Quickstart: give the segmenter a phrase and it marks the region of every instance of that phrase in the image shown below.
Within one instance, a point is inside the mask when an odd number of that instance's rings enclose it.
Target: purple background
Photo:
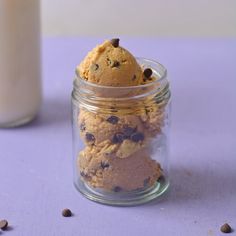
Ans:
[[[70,95],[75,67],[92,47],[102,40],[87,38],[52,38],[43,40],[43,76],[44,98],[42,109],[37,119],[30,125],[14,129],[0,129],[0,218],[6,218],[11,226],[8,232],[0,232],[0,235],[15,235],[19,236],[32,235],[87,235],[118,235],[197,235],[221,235],[219,228],[225,221],[230,223],[236,231],[236,47],[236,40],[224,39],[168,39],[122,38],[120,43],[136,55],[154,59],[167,66],[169,79],[172,85],[172,105],[171,160],[171,188],[169,194],[164,200],[136,207],[110,207],[91,202],[80,195],[75,189],[72,183],[72,154],[70,114]],[[70,218],[63,218],[60,211],[66,207],[71,208],[75,215]]]

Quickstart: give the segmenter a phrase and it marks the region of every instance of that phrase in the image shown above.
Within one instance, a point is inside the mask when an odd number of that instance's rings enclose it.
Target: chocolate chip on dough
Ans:
[[[113,47],[117,48],[115,47],[119,47],[119,38],[113,38],[115,39],[111,39],[110,41],[113,46]]]
[[[89,178],[89,175],[87,174],[83,171],[81,171],[80,174],[83,178]]]
[[[146,68],[143,72],[143,73],[146,78],[150,78],[152,74],[152,69],[148,68]]]
[[[101,162],[101,165],[102,169],[108,168],[110,165],[109,164],[105,162]]]
[[[120,62],[116,60],[114,60],[111,65],[112,69],[113,67],[117,67],[116,68],[120,66]]]
[[[144,140],[144,136],[143,133],[139,132],[137,132],[131,135],[131,139],[133,142],[137,142],[142,141]]]
[[[96,71],[99,69],[99,65],[97,64],[92,64],[90,68],[91,70]]]
[[[94,135],[90,133],[86,133],[85,137],[86,135],[86,140],[89,142],[94,142],[95,140],[95,139]]]
[[[80,125],[80,129],[82,132],[86,130],[86,127],[84,122],[83,121]]]
[[[124,139],[124,134],[122,133],[117,133],[113,136],[112,141],[113,144],[122,143]]]
[[[134,81],[138,78],[137,77],[135,74],[132,78],[132,81]]]
[[[117,124],[119,120],[120,119],[116,116],[111,116],[107,119],[107,123],[108,122],[112,124]]]
[[[130,138],[130,136],[134,133],[135,133],[137,128],[136,127],[134,128],[127,125],[124,125],[123,130],[123,132],[125,136],[125,138]]]

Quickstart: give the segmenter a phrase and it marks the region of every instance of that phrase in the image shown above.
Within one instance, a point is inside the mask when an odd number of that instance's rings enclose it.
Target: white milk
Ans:
[[[0,127],[5,127],[21,125],[33,119],[38,111],[40,106],[41,100],[40,67],[40,5],[39,0],[0,0]]]

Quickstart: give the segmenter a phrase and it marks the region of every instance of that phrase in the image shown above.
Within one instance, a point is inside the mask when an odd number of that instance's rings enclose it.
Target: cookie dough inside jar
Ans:
[[[104,204],[125,206],[142,204],[159,197],[168,189],[169,183],[168,173],[169,133],[170,91],[165,68],[159,63],[143,58],[133,58],[138,67],[129,72],[119,71],[113,72],[111,64],[114,63],[114,56],[119,66],[118,70],[123,70],[122,58],[112,49],[97,50],[97,54],[87,66],[86,59],[80,64],[79,71],[74,81],[74,86],[72,94],[73,127],[74,185],[88,199]],[[132,76],[130,84],[120,84],[121,79],[114,80],[119,77],[120,72],[124,81],[130,80],[131,73],[137,73]],[[87,78],[95,78],[96,82],[84,78],[86,65],[88,69]],[[103,53],[112,63],[103,64]],[[107,43],[106,47],[115,47],[113,41]],[[98,77],[103,75],[107,78],[99,83]],[[134,77],[140,81],[136,84],[131,84]],[[89,60],[93,57],[90,51]],[[101,68],[103,72],[96,72]],[[116,85],[112,85],[111,79]],[[102,73],[99,76],[95,74]]]

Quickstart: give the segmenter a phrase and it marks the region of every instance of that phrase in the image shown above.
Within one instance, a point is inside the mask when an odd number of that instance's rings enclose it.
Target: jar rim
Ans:
[[[159,83],[161,88],[161,82],[165,81],[167,76],[167,69],[160,63],[154,60],[145,58],[143,57],[135,57],[135,58],[138,62],[142,62],[147,64],[150,63],[156,67],[151,66],[151,68],[155,73],[159,75],[157,79],[146,84],[137,85],[131,86],[115,86],[117,87],[112,86],[102,85],[93,83],[86,80],[77,75],[77,73],[73,83],[74,87],[75,88],[79,86],[79,84],[88,85],[88,86],[96,88],[109,90],[118,89],[124,90],[129,89],[140,89],[150,87],[154,85],[157,86]],[[159,69],[158,72],[155,68],[155,67]],[[161,69],[161,73],[160,75],[160,71]]]

